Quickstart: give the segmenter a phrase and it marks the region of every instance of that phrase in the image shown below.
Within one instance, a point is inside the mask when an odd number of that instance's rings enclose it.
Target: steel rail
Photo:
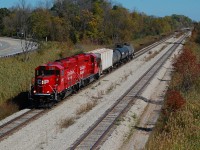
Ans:
[[[44,113],[47,110],[41,109],[32,109],[15,118],[0,126],[0,141],[1,141],[6,137],[9,135],[10,135],[16,131],[18,129],[19,129],[31,121],[32,121]]]
[[[97,149],[102,140],[113,126],[116,121],[126,109],[128,107],[133,104],[133,101],[135,101],[137,97],[144,89],[148,84],[150,81],[160,69],[169,57],[179,45],[186,37],[186,35],[185,35],[176,43],[159,59],[155,62],[153,66],[144,73],[137,81],[134,85],[133,85],[114,103],[112,107],[107,110],[87,131],[78,139],[74,142],[70,148],[71,150],[78,149]]]
[[[137,55],[137,57],[141,56],[142,55],[153,48],[154,48],[162,43],[163,43],[169,39],[173,37],[173,35],[170,36],[165,38],[150,45],[136,52],[135,55]]]
[[[143,48],[135,53],[135,55],[134,59],[133,59],[128,62],[124,64],[119,65],[117,68],[113,68],[112,71],[107,73],[100,76],[100,79],[102,79],[106,77],[106,75],[114,72],[125,65],[137,58],[147,52],[154,48],[162,43],[166,42],[166,41],[172,37],[174,36],[172,35],[171,35],[167,37],[148,46]],[[87,88],[90,88],[93,84],[99,81],[100,80],[95,80],[91,82],[94,83],[92,84],[90,84],[86,86],[79,90],[83,90]]]

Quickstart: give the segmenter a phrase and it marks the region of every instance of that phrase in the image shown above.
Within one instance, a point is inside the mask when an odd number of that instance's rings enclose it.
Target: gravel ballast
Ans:
[[[101,150],[113,149],[114,150],[118,149],[123,150],[133,150],[144,149],[146,142],[147,142],[151,132],[138,129],[135,127],[140,127],[142,119],[149,119],[150,117],[149,112],[144,115],[148,115],[147,116],[143,116],[146,109],[149,109],[148,106],[153,104],[155,105],[150,112],[153,114],[155,110],[158,112],[157,107],[159,107],[159,111],[161,109],[163,102],[165,93],[166,93],[168,86],[168,84],[171,78],[172,65],[173,57],[174,55],[178,55],[179,51],[182,49],[182,45],[180,45],[175,52],[174,52],[172,56],[164,65],[156,75],[150,83],[142,94],[140,99],[137,99],[134,106],[133,106],[123,119],[123,120],[120,124],[104,144],[102,145]],[[158,115],[153,118],[154,122],[155,123],[151,125],[151,128],[153,128],[158,118],[159,112]],[[156,106],[156,101],[160,103],[157,103],[158,106]]]
[[[62,150],[69,148],[73,142],[83,134],[105,111],[142,75],[152,64],[172,46],[171,42],[175,42],[173,37],[166,42],[154,48],[152,52],[161,50],[166,43],[168,45],[157,55],[153,58],[147,61],[145,61],[147,57],[152,54],[147,53],[139,57],[128,63],[122,67],[104,77],[97,82],[90,85],[89,87],[82,90],[79,93],[69,97],[60,105],[54,108],[49,112],[16,132],[0,143],[0,149],[8,150],[12,149],[21,150],[27,149],[31,150],[40,149],[57,149]],[[93,101],[97,101],[97,105],[90,111],[84,114],[77,115],[77,110],[80,110],[80,107],[85,104]],[[137,116],[142,113],[140,109],[145,108],[146,102],[140,100],[136,105],[137,107],[131,110],[136,113]],[[67,128],[63,128],[62,124],[63,120],[71,118],[75,122]]]

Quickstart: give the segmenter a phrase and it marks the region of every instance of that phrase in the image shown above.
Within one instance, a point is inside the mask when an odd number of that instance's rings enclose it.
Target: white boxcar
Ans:
[[[103,49],[99,49],[93,50],[87,53],[92,53],[96,55],[97,57],[101,58],[101,74],[102,72],[107,70],[113,66],[113,50],[111,49],[101,48]]]

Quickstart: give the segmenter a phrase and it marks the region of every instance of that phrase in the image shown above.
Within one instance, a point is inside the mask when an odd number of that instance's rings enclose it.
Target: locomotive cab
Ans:
[[[64,70],[61,66],[53,64],[48,64],[46,65],[37,67],[35,70],[35,80],[31,93],[31,97],[35,102],[33,103],[37,103],[41,104],[41,102],[48,103],[50,102],[48,101],[58,101],[58,96],[57,96],[62,87],[63,86],[64,86],[63,74]]]
[[[96,57],[96,55],[92,54],[80,54],[73,57],[68,57],[60,60],[56,60],[55,62],[48,63],[38,67],[35,70],[35,80],[31,89],[30,96],[30,100],[32,103],[34,107],[42,106],[47,107],[45,106],[50,107],[56,102],[60,101],[60,100],[74,92],[78,91],[80,88],[85,86],[94,80],[99,78],[100,74],[99,66],[101,61],[101,60]]]

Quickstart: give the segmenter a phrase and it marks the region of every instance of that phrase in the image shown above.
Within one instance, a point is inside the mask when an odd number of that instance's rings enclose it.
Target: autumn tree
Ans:
[[[3,19],[8,16],[10,15],[10,11],[6,8],[0,8],[0,35],[5,34],[3,32],[5,27],[3,23]]]
[[[3,18],[3,27],[4,25],[3,31],[4,35],[12,37],[12,36],[16,36],[18,27],[17,22],[18,22],[17,20],[16,13],[11,13],[10,15]]]
[[[50,36],[51,40],[58,41],[67,41],[69,40],[70,30],[70,26],[69,21],[65,21],[64,19],[57,16],[52,16],[51,19],[50,34]]]
[[[145,13],[141,13],[135,10],[131,12],[127,9],[119,5],[114,5],[110,2],[106,0],[55,0],[52,2],[52,0],[46,0],[35,8],[31,10],[27,4],[25,0],[19,0],[19,5],[9,10],[10,12],[5,16],[3,16],[3,27],[0,31],[9,36],[17,35],[25,39],[29,38],[30,39],[37,38],[41,40],[45,40],[48,36],[48,40],[63,41],[69,40],[75,44],[81,42],[90,42],[98,44],[113,43],[126,41],[130,41],[136,38],[141,38],[145,36],[152,35],[159,35],[168,33],[172,32],[177,29],[184,27],[188,27],[192,25],[192,20],[187,17],[180,15],[175,15],[164,17],[149,16]],[[0,11],[0,20],[1,18],[1,9]],[[49,5],[53,2],[53,5]]]
[[[31,15],[29,19],[30,23],[31,31],[36,38],[39,39],[45,39],[45,38],[50,36],[50,32],[51,20],[51,16],[49,12],[45,10],[41,9],[38,9],[34,11]]]
[[[18,6],[16,8],[17,27],[18,25],[17,34],[20,39],[21,37],[21,47],[24,54],[24,58],[23,61],[27,61],[29,59],[29,55],[28,52],[37,47],[37,45],[36,40],[32,31],[30,27],[30,20],[31,11],[30,7],[26,2],[26,0],[19,0]]]

